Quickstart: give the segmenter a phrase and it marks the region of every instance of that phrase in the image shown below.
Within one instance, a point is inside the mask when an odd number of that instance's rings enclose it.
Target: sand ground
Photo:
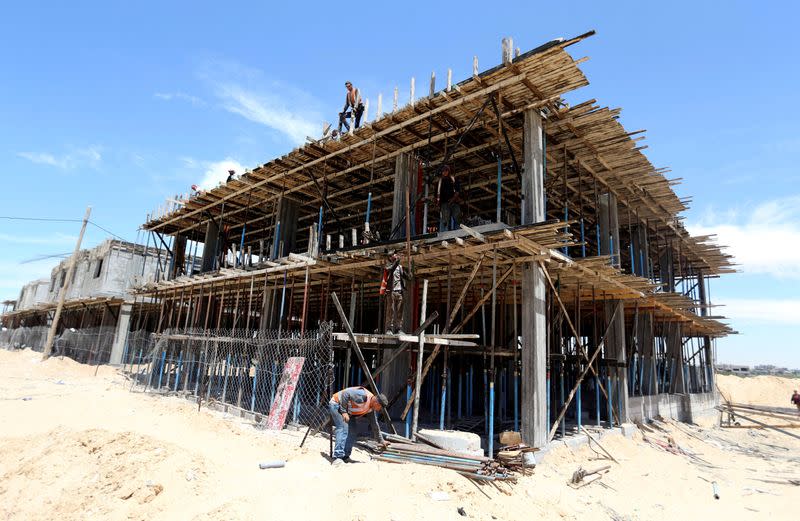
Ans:
[[[300,432],[268,433],[243,420],[197,406],[184,399],[129,392],[127,380],[110,367],[86,367],[69,360],[51,359],[43,363],[38,352],[0,350],[0,519],[177,519],[375,520],[464,519],[456,510],[462,506],[469,519],[616,519],[647,520],[672,519],[797,519],[800,489],[787,479],[800,479],[800,441],[778,433],[749,429],[703,429],[688,424],[663,423],[663,431],[637,432],[632,439],[607,435],[601,442],[620,462],[610,462],[590,447],[553,449],[532,474],[512,484],[478,486],[451,471],[430,467],[371,462],[366,452],[355,455],[359,462],[334,469],[320,453],[327,452],[328,440],[316,436],[299,449]],[[736,401],[782,405],[794,381],[779,382],[765,390],[751,382],[726,381],[721,383]],[[600,481],[576,490],[566,484],[578,467],[592,468],[611,463],[611,469]],[[259,461],[286,459],[285,468],[259,470]],[[659,447],[671,437],[685,453],[674,454]],[[449,500],[436,502],[429,493],[444,491]],[[712,482],[717,482],[720,498],[713,498]]]

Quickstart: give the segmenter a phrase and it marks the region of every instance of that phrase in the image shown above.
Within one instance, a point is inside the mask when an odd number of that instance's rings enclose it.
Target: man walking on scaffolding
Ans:
[[[445,165],[442,170],[442,174],[437,186],[437,201],[440,206],[440,232],[458,229],[460,225],[461,211],[459,203],[459,197],[460,187],[458,182],[451,173],[449,165]]]
[[[342,133],[342,126],[344,126],[349,133],[350,130],[350,126],[346,119],[352,116],[354,119],[354,125],[357,130],[360,126],[361,118],[365,110],[359,89],[353,87],[352,83],[348,81],[345,84],[347,91],[345,104],[342,111],[339,114],[339,125],[338,132]],[[349,113],[348,109],[353,109]]]

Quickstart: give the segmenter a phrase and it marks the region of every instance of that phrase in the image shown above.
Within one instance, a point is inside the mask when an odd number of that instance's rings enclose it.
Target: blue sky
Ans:
[[[630,130],[647,129],[648,156],[655,165],[672,167],[671,177],[684,178],[676,192],[694,197],[686,225],[697,233],[718,233],[740,262],[742,273],[714,282],[710,296],[741,334],[719,341],[720,362],[771,363],[800,367],[797,339],[800,326],[800,109],[795,96],[800,91],[799,44],[795,23],[800,13],[796,3],[709,2],[615,3],[615,7],[599,7],[596,2],[576,3],[460,4],[456,7],[361,3],[347,9],[337,2],[268,5],[264,2],[75,2],[6,4],[0,26],[0,206],[2,215],[80,219],[87,204],[93,206],[92,220],[128,240],[135,240],[146,213],[172,194],[186,192],[192,183],[211,183],[229,167],[252,167],[289,150],[307,134],[318,135],[323,121],[332,121],[343,100],[343,80],[351,79],[374,104],[380,91],[388,108],[394,87],[399,86],[401,103],[408,97],[410,77],[425,85],[432,70],[442,79],[450,67],[457,81],[469,75],[474,54],[483,70],[499,62],[501,37],[510,36],[523,51],[559,36],[570,37],[594,28],[599,34],[570,49],[576,57],[591,57],[583,66],[591,84],[570,96],[571,102],[595,98],[602,104],[623,108],[622,123]],[[4,245],[0,266],[0,299],[15,298],[23,282],[48,274],[53,261],[20,263],[40,255],[70,252],[79,223],[0,222],[0,238]],[[100,242],[107,234],[92,226],[87,233],[86,246]]]

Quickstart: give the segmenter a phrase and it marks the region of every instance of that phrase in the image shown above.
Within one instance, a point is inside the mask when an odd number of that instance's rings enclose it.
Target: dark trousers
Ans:
[[[342,127],[345,127],[346,131],[350,132],[350,126],[347,120],[349,117],[354,116],[355,120],[355,129],[360,128],[360,123],[365,109],[363,104],[359,104],[355,109],[354,113],[349,111],[340,113],[339,123],[339,127],[338,129],[341,134],[342,130]]]

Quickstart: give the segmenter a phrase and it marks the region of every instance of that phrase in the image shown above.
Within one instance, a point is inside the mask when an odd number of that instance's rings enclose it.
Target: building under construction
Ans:
[[[159,271],[167,270],[166,257],[156,249],[120,240],[108,239],[95,247],[78,251],[73,269],[70,273],[70,261],[65,259],[52,269],[50,278],[31,281],[21,289],[19,298],[0,315],[0,347],[29,348],[38,351],[44,350],[48,332],[53,322],[60,297],[64,296],[64,306],[55,330],[55,354],[70,356],[79,362],[120,364],[127,344],[142,331],[147,332],[155,328],[158,309],[149,299],[133,299],[132,288],[160,277]],[[137,321],[130,321],[135,314]]]
[[[138,289],[138,298],[156,303],[155,331],[277,330],[297,335],[334,321],[333,389],[356,384],[366,379],[349,347],[356,340],[381,391],[390,398],[392,420],[405,422],[419,387],[419,421],[432,427],[470,430],[486,435],[490,448],[496,431],[518,429],[527,443],[538,448],[589,423],[609,426],[661,414],[689,420],[714,403],[714,340],[733,331],[710,312],[709,280],[733,270],[730,258],[706,236],[691,236],[681,222],[687,203],[675,194],[672,181],[642,153],[642,132],[628,132],[619,122],[619,112],[591,100],[570,106],[562,97],[589,83],[571,52],[589,33],[570,39],[559,39],[522,53],[505,39],[499,65],[481,72],[475,58],[472,76],[458,83],[432,81],[417,93],[412,80],[410,102],[384,111],[379,97],[376,114],[360,128],[338,136],[313,140],[213,189],[182,197],[147,217],[143,227],[169,260],[170,269]],[[390,253],[398,253],[410,280],[404,292],[403,334],[387,334],[387,304],[379,288]],[[444,232],[434,193],[444,165],[449,166],[460,186],[461,224]],[[249,368],[261,362],[255,355],[239,358],[242,378],[255,378]],[[185,261],[191,254],[203,258],[196,264]],[[247,404],[247,385],[237,399]]]

